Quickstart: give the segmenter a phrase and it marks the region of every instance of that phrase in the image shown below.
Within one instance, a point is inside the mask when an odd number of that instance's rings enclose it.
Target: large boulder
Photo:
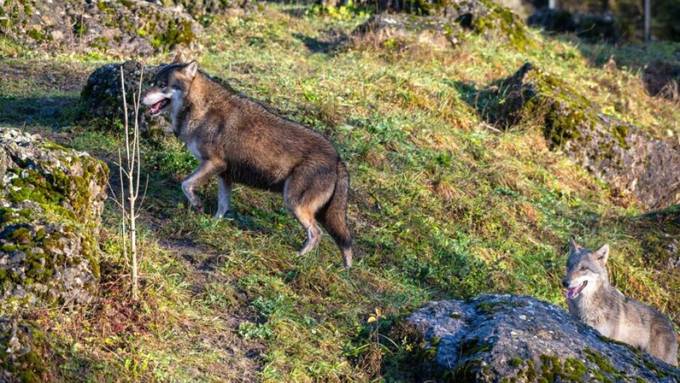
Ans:
[[[97,289],[99,273],[98,233],[108,178],[108,169],[105,164],[87,154],[64,148],[38,136],[14,129],[0,127],[0,382],[26,381],[31,382],[47,381],[44,366],[38,350],[44,334],[26,319],[33,310],[58,305],[63,309],[91,301]]]
[[[132,127],[134,115],[133,104],[133,94],[139,92],[139,77],[143,75],[142,90],[152,85],[156,73],[162,66],[143,65],[136,61],[127,61],[123,63],[107,64],[98,68],[89,75],[86,85],[81,92],[81,101],[84,107],[82,118],[89,120],[91,124],[97,125],[97,121],[106,129],[122,129],[120,123],[124,119],[123,108],[123,95],[121,83],[121,70],[122,70],[125,82],[126,100],[128,104],[129,125]],[[169,130],[169,123],[163,116],[152,117],[145,113],[143,105],[140,105],[139,118],[140,127],[144,132]]]
[[[521,19],[509,9],[491,0],[455,0],[443,2],[436,1],[426,2],[403,3],[418,5],[417,9],[401,9],[408,12],[396,13],[378,13],[357,28],[353,33],[355,40],[367,40],[373,43],[398,43],[407,44],[427,42],[439,46],[456,45],[462,41],[467,33],[476,33],[492,38],[499,38],[508,42],[516,48],[521,49],[534,43],[533,37],[529,34],[526,27]],[[402,3],[395,2],[394,6]]]
[[[67,149],[34,135],[10,128],[0,128],[0,316],[14,314],[22,308],[54,303],[69,305],[89,301],[96,288],[96,282],[99,272],[97,237],[108,178],[108,168],[100,161],[84,153]]]
[[[648,93],[653,96],[661,97],[676,101],[680,101],[680,61],[674,62],[655,60],[645,66],[642,76],[643,82]]]
[[[0,34],[22,45],[47,51],[72,50],[90,51],[96,49],[127,56],[134,55],[147,55],[159,51],[171,49],[177,46],[190,47],[195,45],[203,27],[192,16],[183,11],[182,7],[166,7],[153,2],[138,0],[117,1],[37,0],[0,2]],[[198,15],[203,13],[202,6],[196,5],[190,9]]]
[[[499,295],[483,295],[469,301],[456,300],[432,302],[408,317],[407,322],[411,328],[411,337],[415,334],[420,337],[418,343],[427,350],[414,349],[413,354],[418,356],[417,364],[410,367],[419,380],[432,379],[455,382],[584,382],[588,381],[617,382],[677,382],[680,377],[680,370],[626,345],[606,339],[590,327],[579,322],[559,307],[525,296]]]
[[[616,195],[634,197],[643,207],[653,209],[664,208],[680,202],[680,145],[677,140],[655,138],[638,127],[602,113],[600,107],[579,93],[563,81],[529,64],[526,64],[513,75],[494,84],[484,91],[484,97],[477,97],[485,104],[476,106],[486,120],[502,129],[528,119],[538,120],[544,127],[544,135],[551,148],[563,150],[567,155],[610,185]]]

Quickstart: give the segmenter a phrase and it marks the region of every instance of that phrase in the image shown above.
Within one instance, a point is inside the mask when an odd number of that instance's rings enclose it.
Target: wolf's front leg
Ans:
[[[224,165],[211,161],[203,161],[200,165],[191,175],[182,182],[182,189],[192,207],[200,211],[203,210],[202,202],[194,192],[196,188],[203,185],[214,175],[222,171],[226,168]]]
[[[225,214],[229,211],[230,205],[230,198],[231,194],[232,182],[227,172],[222,172],[218,178],[218,208],[214,218],[223,218]]]

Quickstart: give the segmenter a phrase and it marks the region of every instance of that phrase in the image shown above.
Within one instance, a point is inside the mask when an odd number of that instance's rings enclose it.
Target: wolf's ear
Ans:
[[[574,252],[582,248],[576,243],[576,242],[572,237],[569,242],[569,250],[570,252]]]
[[[186,60],[182,52],[178,50],[173,60],[173,63],[182,63],[186,61]]]
[[[599,249],[593,253],[593,257],[599,262],[603,265],[607,262],[609,254],[609,248],[608,244],[605,244]]]
[[[197,72],[198,66],[196,62],[197,61],[191,61],[184,69],[185,74],[191,78],[195,77],[195,76]]]

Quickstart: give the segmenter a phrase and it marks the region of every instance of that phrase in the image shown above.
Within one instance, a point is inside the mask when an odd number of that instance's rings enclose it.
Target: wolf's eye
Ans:
[[[582,271],[586,271],[587,269],[587,267],[583,266],[581,266],[579,270]]]

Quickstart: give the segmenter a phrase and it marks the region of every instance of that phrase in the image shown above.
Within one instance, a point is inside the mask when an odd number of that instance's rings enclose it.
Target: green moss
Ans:
[[[41,352],[46,342],[45,335],[38,327],[29,322],[21,322],[19,328],[29,328],[25,331],[20,331],[19,335],[19,340],[23,347],[27,347],[29,351],[20,355],[16,355],[14,359],[10,358],[7,352],[9,337],[0,334],[0,369],[3,369],[18,377],[18,381],[25,383],[37,383],[44,382],[48,371],[47,365]]]
[[[460,353],[461,357],[471,356],[480,353],[486,352],[491,350],[492,344],[483,342],[479,339],[475,338],[470,338],[472,339],[468,339],[461,343],[460,348]]]
[[[25,245],[31,243],[31,233],[27,228],[23,227],[15,227],[13,231],[10,228],[10,233],[8,238],[17,242],[22,245]]]
[[[608,359],[598,352],[593,350],[589,348],[585,348],[584,352],[588,361],[594,364],[598,367],[599,371],[591,371],[593,375],[597,376],[599,380],[604,382],[619,381],[625,379],[625,373],[618,371],[611,363]]]
[[[177,23],[170,22],[165,29],[152,40],[152,45],[156,48],[161,48],[169,50],[172,49],[178,45],[189,45],[195,38],[192,28],[191,20],[182,20]]]
[[[476,306],[477,311],[486,315],[492,315],[498,312],[506,309],[510,309],[518,307],[522,307],[523,304],[519,302],[506,301],[502,300],[499,300],[494,302],[490,301],[478,302]]]
[[[576,382],[582,381],[584,379],[587,372],[587,368],[585,364],[581,360],[574,358],[567,358],[564,363],[564,371],[567,376],[572,380]]]
[[[588,380],[588,369],[584,362],[575,358],[567,358],[563,361],[558,357],[554,355],[540,355],[540,369],[537,371],[533,361],[528,359],[525,365],[523,360],[519,358],[515,358],[511,359],[510,364],[512,367],[519,368],[514,378],[519,381],[536,382],[543,382],[547,383],[554,382],[569,382],[578,383]]]
[[[474,30],[480,33],[484,33],[490,29],[498,29],[496,33],[508,39],[511,44],[520,51],[525,50],[536,45],[535,41],[529,37],[526,25],[509,8],[499,5],[492,1],[482,0],[483,4],[490,9],[489,15],[482,17],[477,17],[473,22]]]
[[[99,248],[97,243],[98,213],[91,208],[94,202],[90,185],[95,184],[103,188],[108,179],[108,169],[103,163],[89,156],[79,156],[59,145],[49,142],[44,142],[41,148],[51,152],[57,159],[71,170],[73,174],[68,174],[51,164],[30,159],[23,163],[19,159],[15,159],[21,170],[12,170],[16,175],[1,197],[15,204],[31,201],[39,205],[39,208],[17,209],[12,207],[0,208],[0,229],[5,241],[2,245],[2,251],[22,251],[26,257],[23,262],[26,266],[25,279],[20,280],[21,276],[10,273],[3,273],[2,280],[23,284],[26,288],[37,282],[44,283],[52,277],[57,267],[67,267],[71,266],[63,251],[64,243],[63,238],[67,238],[67,243],[79,242],[82,256],[87,259],[94,276],[99,278]]]
[[[513,357],[508,362],[511,367],[518,367],[522,365],[523,364],[523,360],[521,358],[517,357]]]
[[[30,37],[37,42],[42,42],[47,41],[51,38],[45,33],[37,29],[33,28],[26,32],[29,37]]]
[[[586,353],[586,358],[591,362],[595,364],[603,371],[608,373],[612,373],[616,372],[615,368],[612,365],[607,358],[606,358],[599,353],[587,347],[584,351],[585,355]]]
[[[626,140],[626,139],[628,135],[629,127],[623,124],[618,124],[620,125],[615,125],[612,130],[612,134],[613,136],[617,141],[622,148],[629,148],[629,146]]]
[[[450,382],[470,383],[483,381],[479,378],[484,372],[484,365],[480,359],[470,359],[458,364],[454,370],[449,372],[444,373],[443,377],[445,381]]]

